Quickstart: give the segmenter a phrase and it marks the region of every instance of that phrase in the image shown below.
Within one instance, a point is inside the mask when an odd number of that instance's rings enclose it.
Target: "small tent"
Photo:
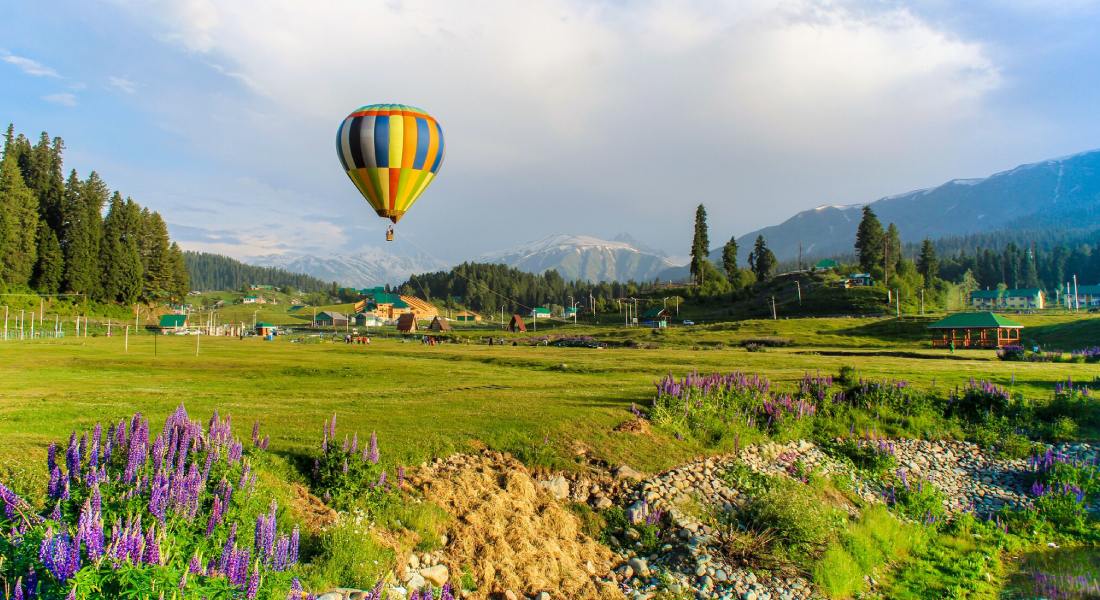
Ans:
[[[513,314],[513,315],[508,327],[509,331],[514,332],[526,332],[527,330],[524,322],[522,318],[519,314]]]
[[[429,326],[429,330],[437,332],[444,332],[452,330],[451,324],[437,315],[431,322]]]
[[[415,313],[406,313],[399,316],[397,323],[397,331],[403,333],[411,333],[417,331],[418,329]]]

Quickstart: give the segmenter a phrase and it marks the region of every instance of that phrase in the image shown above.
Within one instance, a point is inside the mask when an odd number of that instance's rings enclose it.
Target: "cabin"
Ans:
[[[517,332],[526,332],[527,330],[524,322],[522,318],[519,314],[513,314],[510,322],[508,326],[508,330],[514,333]]]
[[[578,310],[576,306],[564,307],[563,316],[567,319],[571,319],[575,318],[578,314]]]
[[[482,316],[471,311],[462,311],[455,314],[454,321],[469,323],[477,323],[482,321]]]
[[[872,276],[868,273],[852,273],[844,281],[844,288],[865,287],[869,287],[873,286],[875,282]]]
[[[266,299],[261,296],[251,295],[243,297],[242,302],[244,304],[266,304]]]
[[[1096,285],[1081,285],[1077,286],[1075,295],[1071,285],[1063,296],[1063,302],[1066,308],[1072,309],[1077,307],[1086,308],[1093,308],[1100,307],[1100,284]]]
[[[188,316],[185,314],[165,314],[160,316],[158,327],[163,333],[187,330],[188,325]]]
[[[976,290],[970,293],[970,308],[977,310],[1005,309],[1012,310],[1032,310],[1045,308],[1045,294],[1041,289],[1037,288],[1016,289]]]
[[[931,333],[933,348],[978,348],[991,349],[1020,344],[1023,325],[991,312],[969,312],[953,314],[928,326]]]
[[[383,325],[384,321],[378,318],[374,313],[368,312],[360,312],[354,316],[352,321],[355,326],[371,327],[375,327]]]
[[[534,307],[531,311],[530,317],[535,318],[551,318],[551,312],[549,308],[543,307]]]
[[[373,312],[379,318],[383,320],[394,320],[405,314],[412,312],[412,308],[405,302],[401,296],[384,292],[374,292],[368,298],[362,310]]]
[[[276,326],[270,323],[258,322],[255,327],[255,331],[256,335],[263,337],[279,335],[278,334]]]
[[[439,316],[435,316],[431,322],[428,329],[435,332],[448,332],[453,330],[449,322]]]
[[[349,325],[349,318],[340,312],[333,311],[322,311],[316,315],[315,320],[316,326],[326,326],[341,327]]]
[[[397,321],[397,331],[401,333],[412,333],[418,331],[416,316],[411,312],[400,315]]]
[[[670,316],[669,311],[663,307],[655,307],[649,309],[642,314],[641,320],[644,325],[648,325],[659,328],[666,327]]]
[[[828,271],[837,269],[839,265],[836,260],[827,258],[819,261],[813,266],[813,271]]]

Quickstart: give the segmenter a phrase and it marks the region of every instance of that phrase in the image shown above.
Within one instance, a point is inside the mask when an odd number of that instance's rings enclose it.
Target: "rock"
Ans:
[[[420,565],[420,561],[418,557],[415,553],[411,553],[409,557],[408,562],[409,569],[414,570],[419,569]]]
[[[318,597],[317,600],[343,600],[344,595],[340,592],[333,591],[325,593]]]
[[[555,499],[560,500],[566,500],[569,496],[569,482],[561,475],[547,481],[540,482],[541,485],[548,490]]]
[[[405,582],[407,588],[411,591],[415,591],[425,586],[426,582],[424,577],[421,574],[413,572]]]
[[[614,477],[619,480],[626,480],[639,481],[644,478],[641,473],[626,465],[622,465],[614,470]]]
[[[449,572],[447,566],[440,564],[421,570],[419,573],[424,579],[436,586],[439,587],[447,583],[449,576]]]
[[[517,595],[511,590],[506,590],[504,593],[504,599],[507,600],[518,600]]]
[[[649,569],[646,560],[640,557],[636,557],[629,560],[628,564],[633,570],[638,577],[648,577],[649,573]]]
[[[644,522],[648,509],[647,504],[643,501],[636,501],[625,510],[625,515],[631,524],[638,524]]]
[[[535,600],[551,600],[551,596],[548,592],[542,591],[535,595]]]
[[[595,503],[595,508],[600,510],[604,510],[611,507],[613,503],[608,497],[604,496],[600,496]]]

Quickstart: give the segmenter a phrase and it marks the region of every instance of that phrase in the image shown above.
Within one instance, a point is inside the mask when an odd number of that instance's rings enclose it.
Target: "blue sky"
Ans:
[[[0,28],[0,117],[33,137],[44,129],[67,140],[67,168],[98,170],[110,185],[163,214],[183,246],[242,256],[293,252],[346,253],[381,244],[383,227],[341,172],[331,139],[343,115],[366,102],[403,102],[423,107],[439,118],[447,135],[447,157],[439,177],[399,227],[397,253],[424,251],[449,263],[559,232],[611,237],[621,231],[676,256],[687,253],[694,204],[706,203],[715,241],[780,221],[800,210],[820,205],[862,202],[959,177],[982,176],[1023,163],[1100,147],[1100,2],[1017,0],[999,2],[681,1],[486,0],[477,2],[334,0],[322,2],[240,0],[8,3]]]

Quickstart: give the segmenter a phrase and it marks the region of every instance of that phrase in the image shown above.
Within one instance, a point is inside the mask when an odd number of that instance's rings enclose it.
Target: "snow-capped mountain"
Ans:
[[[396,255],[379,248],[368,248],[355,254],[347,255],[330,255],[323,257],[299,254],[269,255],[249,258],[245,262],[256,265],[278,267],[288,271],[307,274],[326,281],[335,281],[342,285],[352,287],[372,287],[386,284],[397,285],[407,280],[410,275],[446,269],[451,266],[425,255],[411,256]]]
[[[505,264],[521,270],[536,273],[554,269],[567,280],[616,281],[634,280],[639,281],[652,280],[667,270],[679,265],[660,252],[644,248],[627,235],[617,236],[616,240],[605,240],[590,236],[560,234],[547,237],[503,251],[483,255],[477,261]]]

